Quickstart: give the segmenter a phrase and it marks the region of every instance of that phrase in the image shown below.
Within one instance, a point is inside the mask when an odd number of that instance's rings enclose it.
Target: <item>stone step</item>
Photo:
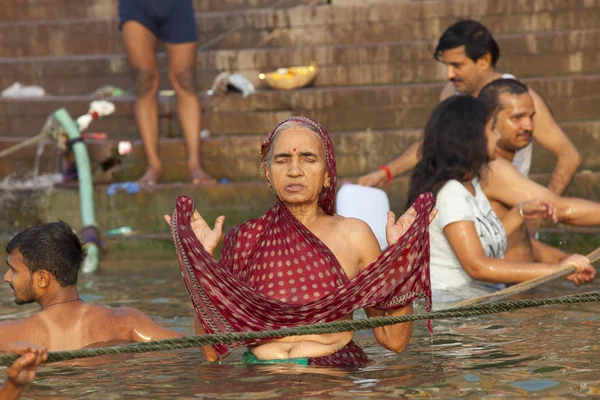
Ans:
[[[3,11],[0,15],[0,21],[28,21],[82,19],[115,18],[118,16],[118,0],[22,0],[17,3],[11,0],[0,0],[0,7]],[[260,8],[280,7],[307,3],[311,0],[193,0],[194,7],[197,12],[213,12],[236,11]]]
[[[356,132],[332,132],[339,176],[343,178],[358,176],[374,170],[403,152],[421,137],[421,130],[400,130],[380,131],[375,130]],[[202,145],[201,160],[206,171],[219,180],[224,179],[231,181],[250,181],[260,179],[259,160],[258,155],[260,147],[266,135],[253,135],[251,136],[220,136],[203,140]],[[128,156],[117,157],[117,140],[110,139],[101,141],[93,140],[87,141],[95,182],[134,181],[142,175],[147,165],[142,143],[138,140],[133,142],[133,150]],[[580,170],[600,171],[600,156],[597,151],[600,146],[600,120],[599,121],[573,122],[562,124],[562,128],[582,154],[583,160]],[[185,144],[183,139],[168,139],[161,141],[161,157],[163,164],[163,182],[185,182],[189,180],[187,172]],[[37,149],[33,146],[0,160],[0,176],[26,176],[32,172]],[[555,157],[536,144],[532,166],[532,173],[551,173],[556,165]],[[54,145],[49,145],[40,159],[40,173],[57,172],[58,158]],[[0,151],[18,143],[18,138],[0,138]],[[108,172],[104,172],[100,165],[108,159],[119,160],[119,164]]]
[[[96,186],[94,196],[97,221],[102,232],[112,228],[128,226],[141,233],[169,233],[162,216],[172,212],[177,196],[184,194],[195,200],[197,207],[205,219],[211,223],[220,215],[227,216],[225,230],[244,221],[261,215],[273,205],[276,200],[264,182],[248,182],[246,183],[233,183],[206,187],[178,184],[165,184],[143,189],[136,194],[131,195],[120,191],[114,196],[106,196],[106,186]],[[63,189],[55,188],[51,190],[12,190],[0,189],[0,198],[3,206],[0,210],[0,231],[9,234],[34,224],[61,219],[69,223],[77,230],[81,229],[79,197],[77,189]],[[567,191],[567,195],[600,201],[600,173],[578,173]],[[408,177],[402,177],[395,180],[385,189],[389,197],[392,210],[399,214],[403,209],[406,201]],[[549,174],[533,176],[537,181],[544,183],[548,181]]]
[[[350,131],[370,128],[379,130],[394,129],[419,129],[423,127],[431,110],[438,101],[443,83],[427,83],[380,86],[357,86],[322,88],[310,88],[293,91],[261,91],[245,99],[240,94],[230,93],[222,96],[200,97],[205,110],[203,124],[213,135],[262,134],[268,132],[281,120],[291,115],[305,115],[318,121],[330,131]],[[596,119],[600,103],[600,75],[582,75],[567,77],[528,78],[523,80],[545,98],[558,121],[572,121]],[[35,99],[0,99],[0,136],[29,137],[37,133],[48,115],[60,107],[65,107],[75,117],[85,113],[93,96],[58,96]],[[120,138],[136,138],[137,128],[133,118],[134,98],[125,96],[113,99],[116,106],[116,113],[93,123],[91,130],[98,132],[107,132]],[[179,136],[179,130],[174,120],[174,98],[164,98],[160,106],[161,122],[161,131],[165,137]]]
[[[280,47],[294,47],[324,44],[344,44],[387,41],[392,40],[436,40],[447,26],[466,15],[479,19],[496,35],[508,33],[585,29],[600,27],[600,5],[595,2],[579,0],[567,5],[561,0],[549,0],[532,9],[519,0],[507,0],[502,2],[470,0],[453,1],[438,0],[427,2],[399,2],[349,7],[326,6],[313,9],[303,6],[280,10],[264,9],[244,12],[196,14],[200,45],[220,38],[213,48],[254,48],[259,46]],[[0,23],[0,41],[4,57],[81,55],[88,54],[118,54],[124,52],[116,18],[105,19],[53,20]]]
[[[266,85],[257,78],[260,72],[271,71],[283,66],[306,65],[314,61],[319,67],[319,73],[314,83],[316,87],[360,85],[412,83],[440,81],[445,79],[445,69],[442,64],[434,61],[432,55],[436,41],[401,41],[401,42],[367,43],[352,45],[326,45],[310,47],[273,49],[222,50],[199,52],[197,65],[198,89],[204,91],[210,87],[214,79],[221,71],[240,72],[260,88]],[[0,58],[0,87],[7,87],[14,82],[39,85],[53,95],[76,95],[91,93],[102,86],[111,85],[124,88],[133,93],[133,81],[125,55],[98,55],[92,56]],[[581,30],[500,35],[497,39],[502,50],[502,56],[498,65],[499,70],[511,71],[522,78],[548,75],[587,74],[600,72],[597,56],[600,49],[600,29]],[[161,88],[170,89],[166,71],[165,53],[160,53],[158,57],[162,73]]]

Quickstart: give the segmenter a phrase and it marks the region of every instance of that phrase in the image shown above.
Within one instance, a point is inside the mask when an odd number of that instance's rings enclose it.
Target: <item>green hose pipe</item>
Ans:
[[[84,242],[86,249],[86,256],[82,269],[84,273],[92,273],[96,272],[99,266],[100,252],[100,237],[95,216],[93,193],[93,186],[89,156],[76,122],[71,117],[65,109],[61,108],[54,113],[54,117],[62,126],[66,132],[68,137],[72,144],[72,148],[75,155],[79,184],[80,203]]]

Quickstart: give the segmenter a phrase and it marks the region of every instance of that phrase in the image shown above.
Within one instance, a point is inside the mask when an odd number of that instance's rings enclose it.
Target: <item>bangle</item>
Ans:
[[[384,166],[380,166],[379,169],[382,170],[386,173],[387,179],[387,183],[389,183],[392,181],[393,177],[393,176],[390,170],[387,165],[382,165]]]
[[[524,219],[526,219],[522,208],[523,204],[523,202],[521,202],[518,207],[520,216]]]

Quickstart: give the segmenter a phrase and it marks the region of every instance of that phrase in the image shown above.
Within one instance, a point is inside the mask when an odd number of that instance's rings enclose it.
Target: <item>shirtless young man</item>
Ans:
[[[479,93],[479,97],[492,119],[492,127],[500,137],[497,143],[497,159],[491,162],[482,182],[482,188],[497,215],[500,219],[512,208],[527,200],[536,199],[548,200],[556,206],[559,220],[563,222],[578,225],[600,225],[600,203],[575,198],[561,197],[544,187],[532,181],[518,171],[512,163],[518,151],[530,145],[532,141],[532,133],[535,127],[535,116],[537,112],[531,92],[523,83],[513,79],[498,79],[485,86]],[[529,237],[529,233],[524,226],[508,238],[508,243],[505,258],[520,261],[534,261],[552,263],[560,262],[566,257],[565,253]]]
[[[447,66],[447,78],[449,82],[442,91],[440,98],[442,100],[457,93],[477,96],[482,88],[490,82],[500,78],[514,78],[509,74],[503,74],[494,68],[500,55],[499,47],[487,28],[478,22],[470,20],[464,20],[451,25],[440,38],[434,53],[434,58]],[[528,89],[537,111],[533,119],[535,127],[532,132],[533,138],[544,148],[557,156],[557,163],[548,187],[552,192],[559,194],[563,193],[581,162],[581,157],[577,150],[552,117],[548,108],[541,97],[531,89]],[[379,169],[359,178],[358,183],[363,185],[380,187],[396,176],[411,170],[415,167],[420,158],[419,151],[422,141],[414,144],[398,157]],[[527,176],[531,162],[531,145],[516,153],[513,163],[518,170]]]
[[[7,245],[7,257],[8,270],[4,276],[4,280],[13,289],[16,304],[39,303],[41,312],[22,320],[9,320],[0,322],[0,350],[4,350],[9,343],[23,341],[42,346],[51,351],[76,349],[112,341],[145,341],[179,337],[183,334],[161,327],[141,311],[127,307],[112,309],[84,303],[79,296],[76,285],[78,272],[85,256],[79,238],[65,222],[52,222],[28,228],[17,234]]]

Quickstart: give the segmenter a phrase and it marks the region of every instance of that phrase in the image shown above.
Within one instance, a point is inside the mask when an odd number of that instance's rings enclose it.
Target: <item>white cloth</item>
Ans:
[[[503,258],[507,243],[507,235],[501,222],[496,215],[481,188],[478,180],[474,179],[472,183],[475,190],[475,197],[459,182],[455,180],[448,181],[439,192],[436,199],[437,216],[430,225],[430,258],[431,278],[434,301],[446,303],[459,301],[489,293],[505,286],[496,285],[474,280],[463,269],[443,231],[446,226],[455,222],[464,221],[473,221],[485,253],[487,257]]]
[[[532,141],[524,148],[515,152],[514,158],[512,162],[516,169],[520,172],[525,176],[529,176],[532,161],[533,149],[533,138]]]

